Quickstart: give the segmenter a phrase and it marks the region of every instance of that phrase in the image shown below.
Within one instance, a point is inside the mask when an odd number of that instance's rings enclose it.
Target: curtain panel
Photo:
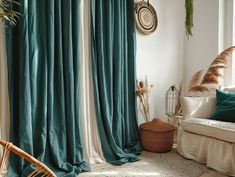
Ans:
[[[59,176],[73,177],[83,171],[89,171],[89,165],[83,159],[80,120],[80,81],[80,37],[79,33],[80,29],[80,0],[18,0],[21,3],[20,10],[21,15],[16,27],[12,28],[8,27],[7,33],[7,40],[9,76],[9,84],[11,107],[11,141],[18,146],[28,152],[41,161],[45,163]],[[25,161],[11,154],[10,163],[9,176],[26,176],[34,168]]]
[[[10,116],[9,111],[10,113],[9,102],[8,83],[7,70],[7,59],[6,55],[5,36],[5,24],[4,22],[0,22],[0,130],[1,136],[0,134],[1,139],[9,140],[9,128]]]
[[[0,22],[0,139],[9,140],[10,114],[9,98],[8,91],[8,86],[7,67],[6,49],[5,42],[5,24],[4,22]],[[3,149],[1,145],[0,150],[0,154],[3,154]],[[5,165],[4,166],[4,175],[7,171],[7,169]]]
[[[135,41],[134,6],[134,0],[91,0],[91,47],[92,59],[94,90],[96,105],[97,119],[103,152],[107,161],[113,164],[122,164],[126,162],[135,161],[139,159],[137,155],[141,150],[138,133],[137,120],[136,100],[135,89],[136,85],[135,64]]]
[[[81,23],[80,27],[81,45],[80,49],[81,61],[81,67],[80,65],[81,73],[81,82],[80,80],[81,86],[81,107],[82,125],[83,145],[83,149],[84,159],[92,164],[97,163],[103,163],[104,161],[103,153],[100,141],[97,124],[97,120],[95,108],[95,104],[93,88],[92,71],[90,56],[91,56],[90,47],[90,36],[91,32],[90,27],[90,0],[81,0]]]

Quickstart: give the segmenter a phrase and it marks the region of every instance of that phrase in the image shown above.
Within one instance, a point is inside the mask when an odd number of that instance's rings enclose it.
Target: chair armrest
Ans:
[[[190,118],[209,118],[215,110],[216,106],[216,97],[185,97],[183,98],[182,109],[183,119]]]

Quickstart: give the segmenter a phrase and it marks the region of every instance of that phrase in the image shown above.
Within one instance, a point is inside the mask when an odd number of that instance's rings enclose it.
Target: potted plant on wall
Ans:
[[[192,36],[193,20],[193,9],[194,11],[193,4],[193,0],[185,0],[185,5],[186,17],[185,21],[186,35],[188,38],[188,40],[190,36]]]

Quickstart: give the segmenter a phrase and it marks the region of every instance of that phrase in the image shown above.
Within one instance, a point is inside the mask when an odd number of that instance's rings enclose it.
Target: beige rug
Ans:
[[[207,172],[206,172],[202,175],[199,177],[228,177],[223,175],[222,175],[212,170],[207,170]]]
[[[174,148],[171,152],[165,153],[157,153],[143,152],[141,156],[141,160],[137,162],[132,163],[128,163],[121,166],[114,166],[106,163],[100,164],[96,164],[92,165],[92,172],[83,173],[78,176],[81,177],[200,177],[198,176],[205,177],[212,177],[212,176],[206,176],[208,168],[204,165],[199,164],[191,160],[187,160],[178,154]],[[213,176],[213,177],[217,177],[218,176]],[[204,176],[200,176],[204,174]]]

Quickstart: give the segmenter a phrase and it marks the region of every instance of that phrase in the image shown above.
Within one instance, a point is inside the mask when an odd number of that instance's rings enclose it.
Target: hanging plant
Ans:
[[[186,34],[189,40],[190,35],[191,36],[192,36],[193,20],[193,9],[194,11],[193,6],[193,0],[185,0],[185,5],[186,15],[185,26],[186,30]]]
[[[16,19],[19,18],[20,13],[16,11],[13,10],[13,5],[18,5],[18,6],[21,4],[16,1],[12,0],[2,0],[2,2],[0,2],[0,20],[3,21],[4,21],[4,20],[9,22],[12,26],[15,26],[17,21]]]

